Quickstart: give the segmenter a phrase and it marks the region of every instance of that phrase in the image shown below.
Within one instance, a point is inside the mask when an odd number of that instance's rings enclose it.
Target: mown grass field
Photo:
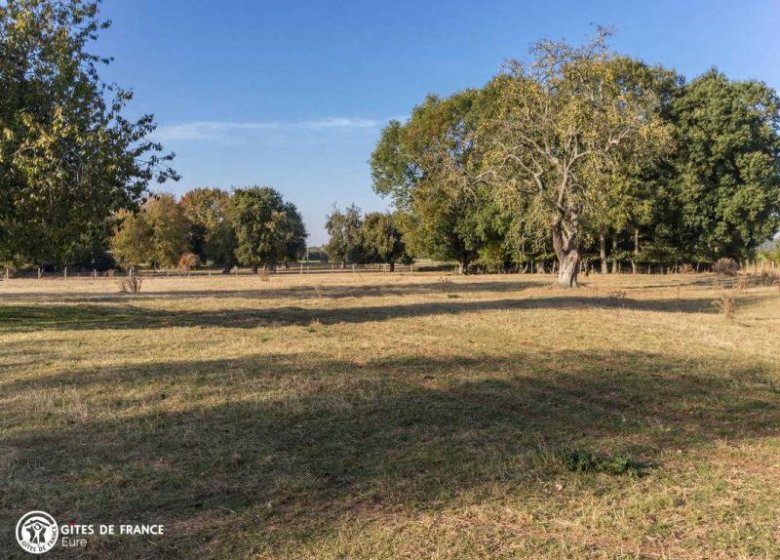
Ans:
[[[148,279],[139,295],[119,294],[113,279],[10,280],[0,282],[0,557],[28,557],[16,545],[12,530],[22,512],[43,508],[63,523],[165,523],[164,537],[94,537],[78,553],[57,548],[46,557],[193,559],[325,558],[457,558],[728,559],[780,557],[780,290],[775,286],[753,286],[738,293],[734,319],[724,318],[712,304],[727,282],[710,275],[588,277],[574,292],[550,288],[551,276],[511,275],[460,277],[435,274],[340,274],[296,276]]]

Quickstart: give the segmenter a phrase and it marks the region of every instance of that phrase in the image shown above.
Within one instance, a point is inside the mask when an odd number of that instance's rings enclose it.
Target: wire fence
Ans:
[[[453,272],[459,269],[457,263],[437,263],[395,264],[393,268],[388,264],[353,264],[347,265],[309,262],[256,270],[246,267],[235,267],[229,270],[214,268],[199,268],[190,270],[174,269],[134,269],[127,270],[111,269],[103,271],[66,268],[58,270],[28,268],[20,269],[2,268],[0,274],[0,279],[55,279],[84,278],[105,279],[126,277],[136,275],[145,278],[190,278],[244,276],[261,276],[325,274],[384,273]],[[673,265],[675,266],[638,267],[634,270],[618,269],[618,274],[673,274],[703,272],[710,272],[709,268],[699,270],[687,265]],[[759,261],[744,261],[738,264],[740,272],[747,274],[763,274],[780,275],[780,265],[774,261],[761,260]],[[538,264],[533,268],[518,269],[504,272],[532,274],[556,274],[556,266],[545,267]],[[582,270],[592,274],[600,274],[599,270],[594,267]],[[491,271],[480,269],[470,271],[479,274],[490,273]]]
[[[346,274],[363,273],[405,273],[453,270],[458,269],[456,264],[416,265],[395,264],[393,268],[388,264],[351,264],[344,267],[339,264],[317,263],[297,263],[254,271],[250,268],[237,267],[227,270],[216,268],[201,268],[189,270],[173,269],[152,270],[148,269],[125,270],[113,269],[102,271],[65,268],[60,270],[33,269],[29,268],[13,270],[8,268],[3,269],[1,279],[56,279],[83,278],[106,279],[127,277],[133,275],[145,278],[197,278],[210,277],[300,275],[334,273]]]

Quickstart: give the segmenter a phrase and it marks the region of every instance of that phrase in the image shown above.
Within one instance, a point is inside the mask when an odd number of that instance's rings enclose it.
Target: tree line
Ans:
[[[778,96],[774,90],[758,81],[732,81],[714,69],[689,82],[673,71],[609,52],[607,43],[608,32],[601,30],[594,40],[578,48],[562,42],[542,41],[532,49],[530,62],[512,61],[482,88],[465,90],[446,97],[428,95],[406,122],[390,121],[370,158],[374,191],[392,200],[401,234],[410,254],[458,261],[463,272],[476,262],[496,268],[523,268],[554,260],[562,286],[575,286],[579,272],[594,265],[603,271],[627,263],[633,266],[707,265],[722,257],[744,258],[777,231],[780,213],[780,149]]]
[[[342,211],[335,207],[327,217],[326,229],[330,237],[324,249],[330,261],[338,263],[344,268],[349,264],[368,263],[384,263],[389,265],[389,270],[394,272],[396,263],[410,264],[413,260],[407,252],[395,215],[382,212],[372,212],[362,215],[360,209],[353,204]]]
[[[202,265],[217,266],[226,271],[237,265],[251,267],[253,272],[298,260],[305,255],[307,233],[300,214],[294,204],[286,201],[275,189],[268,187],[236,188],[232,193],[216,188],[198,188],[188,192],[178,201],[170,194],[156,194],[140,206],[139,211],[123,210],[116,214],[113,234],[110,240],[111,253],[118,263],[126,267],[145,265],[156,268],[178,267],[187,269]]]
[[[444,97],[428,95],[405,122],[393,121],[384,129],[370,159],[374,191],[392,200],[393,214],[361,214],[355,209],[333,212],[328,220],[330,256],[340,262],[394,262],[411,256],[458,261],[464,273],[471,267],[526,270],[555,263],[561,285],[573,286],[581,269],[680,265],[705,266],[722,257],[744,258],[776,231],[780,220],[780,104],[775,91],[759,81],[733,81],[714,69],[691,81],[671,70],[610,52],[605,31],[581,47],[545,40],[533,47],[529,62],[512,61],[484,86]],[[101,31],[110,25],[99,18],[99,2],[87,0],[8,0],[0,11],[0,212],[0,261],[16,265],[107,267],[109,247],[121,262],[171,267],[183,258],[228,267],[236,263],[255,268],[287,262],[302,250],[306,234],[296,209],[271,189],[239,189],[231,195],[192,191],[179,202],[168,196],[149,197],[150,185],[180,178],[170,166],[174,156],[151,137],[156,126],[153,114],[130,120],[124,114],[133,92],[100,79],[101,68],[111,60],[89,50]]]

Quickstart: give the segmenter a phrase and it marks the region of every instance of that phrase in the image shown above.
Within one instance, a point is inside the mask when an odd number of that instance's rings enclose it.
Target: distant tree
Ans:
[[[306,239],[308,236],[302,217],[294,204],[290,202],[285,202],[285,212],[288,221],[286,230],[287,232],[287,238],[285,242],[285,253],[283,259],[286,267],[289,262],[295,262],[305,256],[306,252]]]
[[[152,243],[153,232],[147,216],[143,211],[135,212],[127,210],[120,210],[115,217],[115,228],[110,244],[113,256],[117,262],[127,267],[136,267],[150,261],[149,249]]]
[[[152,237],[149,249],[149,264],[155,268],[171,268],[176,266],[182,254],[188,251],[188,232],[186,219],[180,207],[173,196],[169,194],[159,194],[153,196],[149,201],[145,203],[143,209],[152,231]]]
[[[379,262],[388,263],[391,271],[395,271],[395,263],[405,256],[405,248],[400,231],[392,214],[379,212],[365,214],[362,225],[364,252]]]
[[[328,262],[329,258],[328,254],[324,248],[320,246],[321,247],[309,247],[307,250],[308,260],[313,261]]]
[[[667,215],[659,217],[669,223],[667,229],[673,234],[668,243],[682,248],[692,259],[712,262],[721,257],[744,258],[759,244],[771,238],[780,223],[780,137],[777,132],[780,121],[780,100],[774,90],[759,82],[734,82],[713,70],[686,85],[673,103],[673,118],[676,139],[675,178],[672,183],[674,206]]]
[[[326,229],[330,237],[325,249],[331,259],[341,263],[342,268],[346,268],[347,264],[361,262],[364,257],[364,243],[363,245],[361,210],[353,204],[343,212],[334,206],[331,214],[327,216]]]
[[[191,250],[199,257],[202,262],[208,262],[225,267],[231,267],[234,263],[235,237],[231,220],[231,201],[230,194],[218,188],[196,188],[183,195],[179,203],[183,213],[188,223],[188,236]]]
[[[780,264],[780,239],[775,239],[761,245],[757,251],[757,255],[759,259],[768,261]]]
[[[161,181],[178,176],[166,165],[173,155],[161,155],[162,145],[146,139],[156,126],[150,114],[132,122],[123,116],[125,106],[132,96],[130,92],[102,83],[98,66],[109,61],[89,52],[88,46],[109,23],[98,20],[98,3],[84,0],[8,0],[0,9],[0,187],[4,201],[0,206],[0,258],[4,260],[69,264],[79,259],[85,247],[101,245],[108,232],[107,221],[118,209],[135,207],[152,179]]]
[[[257,272],[258,267],[272,267],[290,258],[290,254],[297,254],[301,247],[305,250],[306,231],[299,213],[293,204],[285,202],[282,197],[275,189],[268,187],[252,187],[236,190],[233,195],[233,218],[237,247],[235,253],[240,264],[252,267],[253,272]]]
[[[154,268],[170,268],[176,266],[182,254],[188,251],[187,224],[182,212],[174,197],[169,194],[158,194],[149,199],[141,208],[139,212],[120,211],[117,216],[117,224],[111,244],[115,257],[119,263],[129,266],[147,264]]]

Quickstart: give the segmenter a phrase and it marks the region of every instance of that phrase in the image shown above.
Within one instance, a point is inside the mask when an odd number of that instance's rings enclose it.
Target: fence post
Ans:
[[[64,279],[66,279],[67,281],[68,273],[68,267],[65,267],[64,270]]]

